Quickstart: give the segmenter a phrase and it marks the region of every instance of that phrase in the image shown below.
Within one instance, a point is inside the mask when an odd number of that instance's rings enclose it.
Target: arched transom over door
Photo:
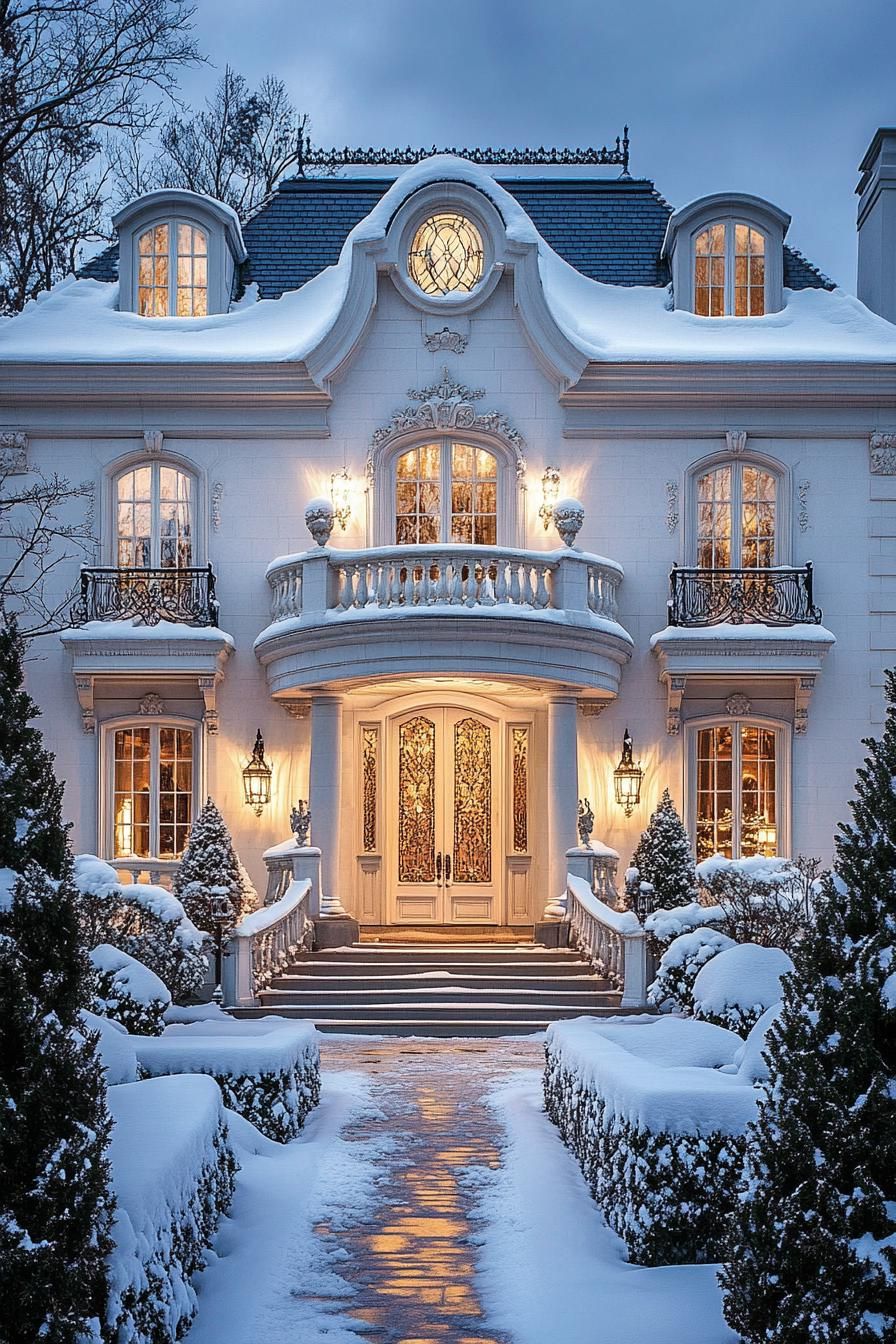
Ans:
[[[498,723],[480,714],[456,708],[442,707],[411,711],[393,721],[390,746],[390,791],[395,799],[395,823],[390,840],[392,918],[395,922],[426,923],[500,923],[500,842],[501,736]]]
[[[497,545],[499,529],[498,462],[494,454],[482,447],[446,438],[418,445],[400,454],[395,462],[395,526],[394,539],[396,544],[433,544],[442,542],[479,545]]]

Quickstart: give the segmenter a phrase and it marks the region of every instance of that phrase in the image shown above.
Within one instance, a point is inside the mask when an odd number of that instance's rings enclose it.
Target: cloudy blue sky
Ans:
[[[319,144],[603,144],[631,125],[633,175],[650,177],[674,205],[716,190],[737,189],[766,196],[793,214],[789,239],[843,286],[854,290],[856,167],[878,125],[896,125],[896,0],[495,0],[198,0],[196,22],[199,41],[216,68],[230,62],[253,82],[272,71],[284,79],[298,106],[310,114]],[[215,81],[214,68],[189,73],[182,83],[189,98],[199,99]]]

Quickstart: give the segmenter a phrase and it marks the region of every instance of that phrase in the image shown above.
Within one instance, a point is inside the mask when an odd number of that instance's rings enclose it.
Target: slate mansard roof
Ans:
[[[494,176],[528,214],[541,236],[564,260],[589,279],[620,286],[665,286],[669,281],[668,266],[660,255],[667,222],[673,210],[648,179],[554,178],[504,179]],[[368,215],[393,183],[394,178],[291,178],[282,182],[272,196],[242,228],[249,259],[243,270],[243,283],[257,282],[260,297],[274,299],[299,287],[339,259],[341,247],[352,228]],[[796,250],[784,245],[784,284],[789,289],[832,288],[832,283]],[[84,265],[81,276],[107,282],[117,279],[117,248],[115,244]]]

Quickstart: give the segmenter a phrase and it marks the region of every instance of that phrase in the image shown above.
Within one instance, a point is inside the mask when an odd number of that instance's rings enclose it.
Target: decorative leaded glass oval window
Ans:
[[[465,216],[455,213],[442,213],[428,217],[420,226],[414,236],[408,258],[408,269],[411,278],[425,295],[439,296],[454,292],[468,293],[478,284],[483,275],[484,259],[482,238],[474,224]]]

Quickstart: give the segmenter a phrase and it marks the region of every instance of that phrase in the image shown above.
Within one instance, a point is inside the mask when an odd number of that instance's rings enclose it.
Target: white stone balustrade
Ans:
[[[647,954],[646,933],[634,913],[616,911],[594,894],[588,881],[571,873],[567,876],[567,916],[570,927],[570,943],[582,951],[597,971],[608,978],[614,986],[622,990],[621,1008],[626,1009],[639,1009],[647,1006]]]
[[[247,1007],[256,1004],[258,993],[267,987],[277,975],[283,972],[299,951],[309,946],[311,926],[308,907],[313,881],[293,878],[283,896],[272,904],[264,906],[245,917],[233,931],[227,945],[223,971],[224,1002],[227,1007]]]

